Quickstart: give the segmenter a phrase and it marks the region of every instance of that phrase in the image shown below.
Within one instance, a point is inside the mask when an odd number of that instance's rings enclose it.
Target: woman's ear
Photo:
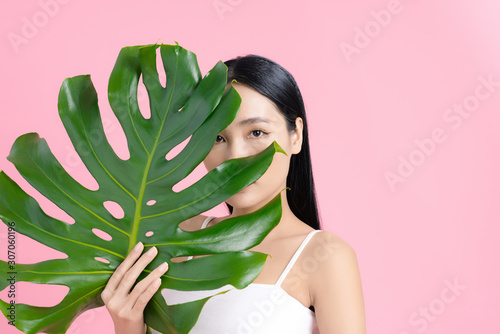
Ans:
[[[294,131],[293,129],[292,136],[292,154],[296,154],[300,153],[302,145],[303,139],[303,121],[301,117],[297,117],[295,121],[296,127]]]

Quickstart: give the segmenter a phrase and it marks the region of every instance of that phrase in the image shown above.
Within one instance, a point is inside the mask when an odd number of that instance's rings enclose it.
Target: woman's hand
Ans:
[[[141,256],[144,246],[140,241],[127,257],[118,267],[111,277],[101,295],[101,297],[113,320],[116,334],[142,334],[146,333],[146,326],[144,322],[143,313],[146,305],[159,288],[161,283],[160,277],[167,271],[168,265],[166,262],[158,267],[136,285],[131,292],[132,287],[141,273],[145,268],[154,258],[158,252],[154,246]]]

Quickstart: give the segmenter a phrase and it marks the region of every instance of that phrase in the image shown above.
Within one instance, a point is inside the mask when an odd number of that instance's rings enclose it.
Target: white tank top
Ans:
[[[278,333],[297,334],[319,334],[315,313],[281,288],[281,284],[304,248],[313,235],[321,230],[314,230],[309,233],[299,247],[275,284],[250,283],[246,288],[239,290],[228,284],[216,290],[182,291],[170,289],[163,289],[162,293],[168,305],[172,305],[205,298],[221,291],[230,290],[224,294],[217,295],[211,298],[206,302],[194,327],[189,334],[274,334]],[[210,216],[203,223],[202,228],[206,227],[209,221],[215,217]],[[160,333],[152,329],[152,333]],[[194,258],[190,256],[188,260]]]

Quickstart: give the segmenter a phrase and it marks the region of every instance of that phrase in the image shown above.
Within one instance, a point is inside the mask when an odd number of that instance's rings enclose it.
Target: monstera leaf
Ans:
[[[169,269],[162,279],[162,288],[181,290],[211,290],[230,284],[239,289],[246,287],[258,276],[268,255],[246,250],[259,244],[281,219],[281,200],[279,195],[260,209],[247,215],[229,218],[209,228],[192,232],[181,230],[179,224],[212,208],[257,180],[269,167],[275,152],[286,153],[274,142],[262,152],[253,156],[225,161],[191,186],[177,192],[171,189],[192,172],[203,160],[212,148],[217,134],[229,125],[235,117],[241,100],[233,86],[226,90],[227,67],[220,61],[202,78],[197,64],[196,55],[176,45],[151,45],[122,48],[110,78],[108,90],[109,102],[125,133],[130,156],[127,160],[120,159],[106,140],[97,101],[97,94],[88,75],[65,79],[60,90],[58,106],[60,117],[78,154],[99,185],[98,190],[89,190],[74,180],[53,156],[46,142],[35,133],[22,134],[14,143],[8,158],[31,185],[76,220],[72,225],[49,216],[43,212],[37,202],[4,173],[0,171],[0,219],[18,232],[66,254],[67,258],[28,264],[1,263],[0,288],[4,290],[13,274],[16,281],[67,286],[70,291],[60,303],[52,307],[39,307],[15,303],[15,326],[26,333],[64,333],[77,316],[88,309],[103,306],[100,295],[112,273],[138,241],[144,242],[146,249],[155,245],[160,253],[142,274],[141,279],[164,261],[169,262]],[[146,324],[164,333],[187,333],[195,324],[203,306],[210,297],[183,304],[167,305],[159,290],[147,306],[145,314]],[[141,76],[148,93],[151,117],[144,118],[138,107],[137,91]],[[167,79],[165,88],[159,81],[156,57],[158,46]],[[113,216],[102,203],[110,201],[120,206],[125,214],[121,219]],[[167,153],[189,138],[187,144],[174,158],[166,159]],[[190,255],[209,255],[182,262],[172,262],[172,258]],[[9,318],[9,301],[1,301],[2,312]]]

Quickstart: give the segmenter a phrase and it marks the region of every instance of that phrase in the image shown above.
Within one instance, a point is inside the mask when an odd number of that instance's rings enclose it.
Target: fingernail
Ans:
[[[160,272],[166,272],[168,268],[168,264],[169,263],[166,262],[162,263],[159,267]]]
[[[153,286],[154,288],[158,288],[161,284],[161,282],[162,282],[160,278],[158,278],[158,279],[154,281]]]
[[[154,246],[148,250],[147,254],[149,255],[153,255],[156,251],[157,250],[155,246]]]
[[[134,247],[133,250],[134,251],[139,251],[142,247],[142,242],[137,243]]]

